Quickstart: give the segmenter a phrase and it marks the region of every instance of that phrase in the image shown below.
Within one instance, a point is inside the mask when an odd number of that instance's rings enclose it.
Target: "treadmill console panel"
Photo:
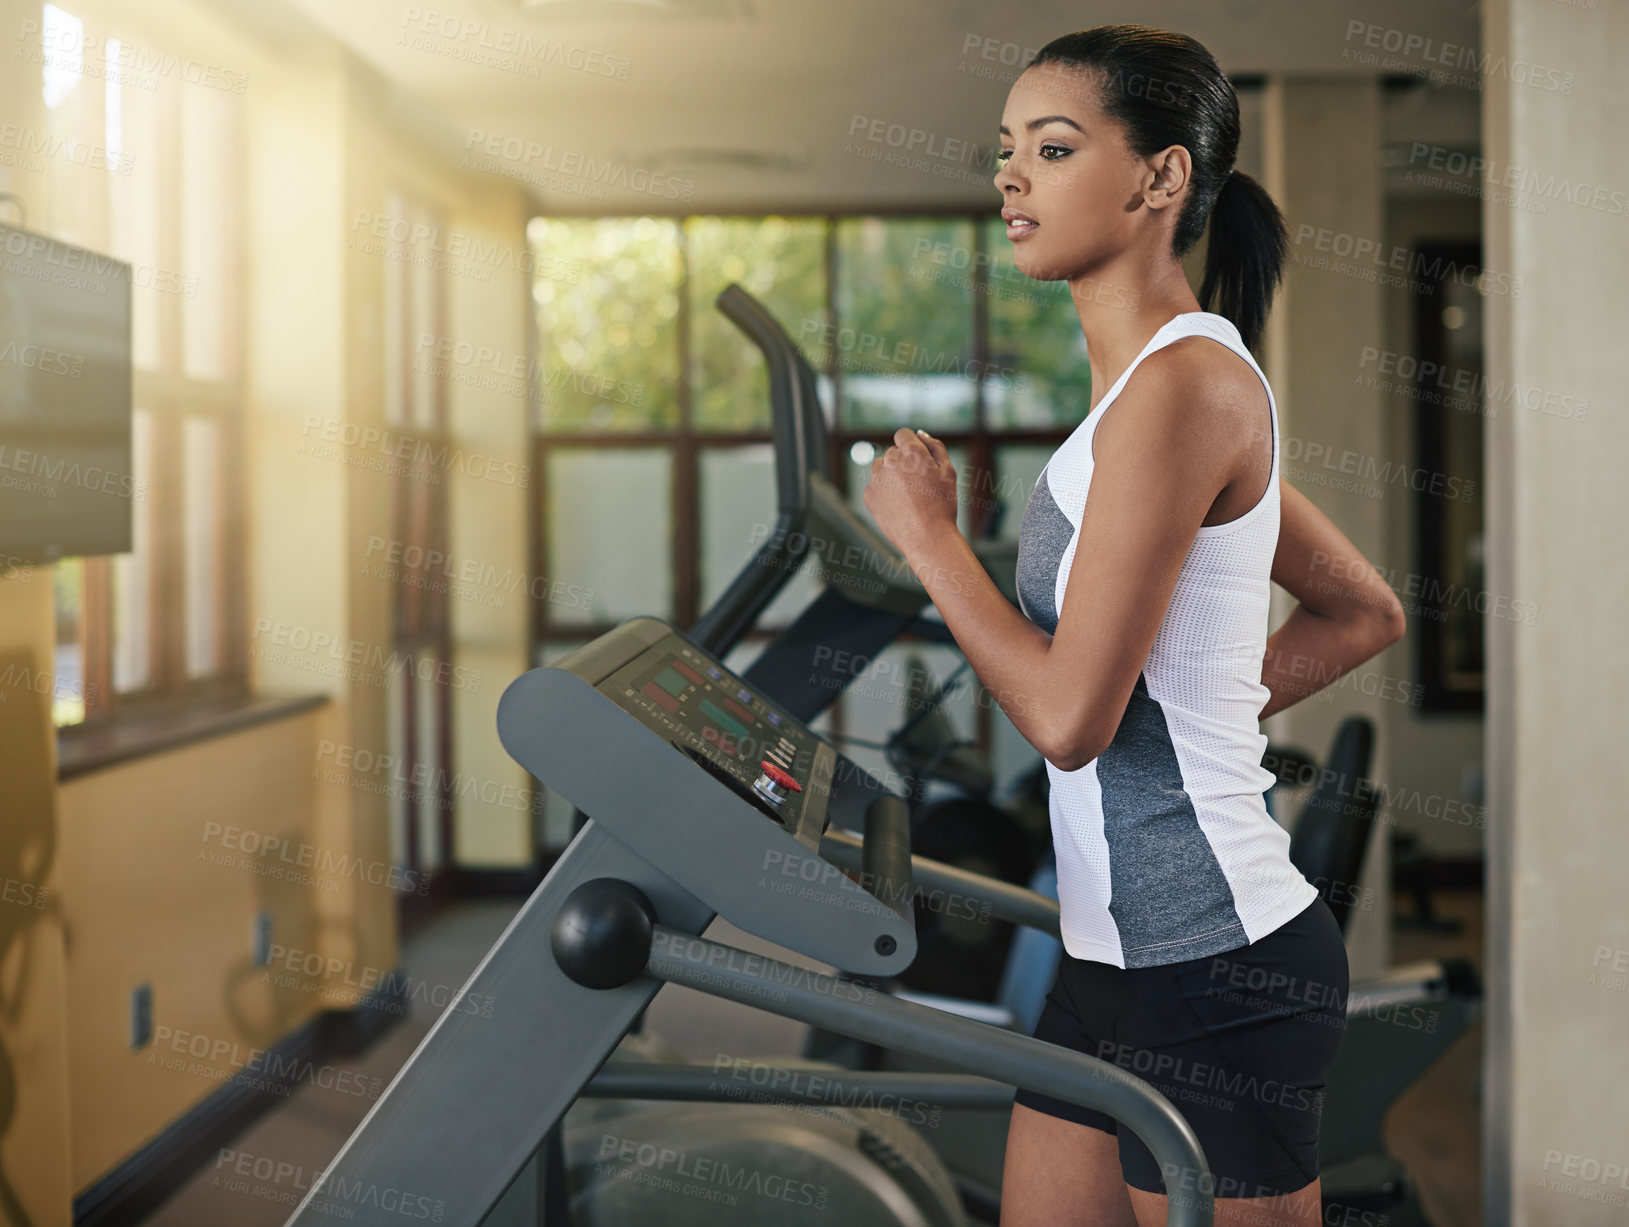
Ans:
[[[793,946],[852,974],[893,975],[907,967],[917,950],[907,872],[899,864],[906,810],[902,801],[782,708],[663,621],[637,617],[512,682],[500,700],[496,722],[506,750],[534,776],[559,791],[592,820],[576,837],[601,826],[676,888],[687,891],[736,925],[770,941]],[[828,828],[865,829],[871,876],[844,851],[834,858],[821,851]]]
[[[828,822],[827,804],[837,755],[832,748],[676,632],[669,634],[596,683],[596,688],[692,760],[771,821],[776,823],[814,849]]]

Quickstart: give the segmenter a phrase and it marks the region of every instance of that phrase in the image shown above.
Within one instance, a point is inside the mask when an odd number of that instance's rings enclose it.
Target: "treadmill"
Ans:
[[[798,713],[720,660],[804,561],[811,507],[825,496],[816,469],[825,431],[811,376],[766,310],[733,285],[718,305],[763,351],[770,368],[781,514],[775,531],[690,636],[655,618],[637,618],[510,684],[498,704],[497,735],[513,758],[587,815],[577,834],[287,1221],[289,1227],[346,1222],[382,1225],[413,1218],[461,1227],[532,1227],[568,1222],[559,1122],[578,1097],[712,1100],[711,1067],[608,1060],[666,981],[970,1072],[965,1073],[836,1072],[853,1092],[918,1096],[951,1107],[1000,1108],[1025,1086],[1113,1115],[1145,1142],[1169,1175],[1168,1225],[1203,1227],[1213,1221],[1212,1179],[1199,1141],[1175,1107],[1146,1082],[1112,1064],[1025,1035],[894,997],[879,985],[908,966],[916,952],[913,899],[917,890],[954,890],[999,918],[1058,934],[1058,903],[1010,884],[911,856],[908,804],[808,727]],[[838,970],[829,976],[700,936],[715,917]],[[775,1102],[810,1100],[809,1080],[785,1079]],[[488,1018],[460,1004],[478,998],[502,1003]]]
[[[1212,1223],[1211,1177],[1200,1143],[1175,1107],[1146,1082],[1107,1062],[1021,1034],[892,997],[874,983],[907,967],[916,951],[912,902],[916,888],[957,890],[1003,918],[1057,932],[1057,904],[1025,890],[910,857],[908,806],[809,728],[666,623],[638,617],[507,687],[496,720],[504,748],[533,774],[592,815],[289,1220],[291,1227],[332,1222],[399,1223],[406,1205],[436,1208],[435,1221],[461,1227],[485,1223],[524,1169],[531,1173],[516,1200],[558,1198],[533,1158],[571,1104],[600,1077],[629,1099],[696,1095],[710,1065],[607,1064],[607,1059],[665,981],[970,1071],[962,1075],[918,1075],[912,1083],[922,1097],[988,1103],[1010,1098],[1013,1086],[1033,1089],[1111,1114],[1145,1142],[1169,1175],[1168,1224],[1196,1227]],[[714,917],[840,970],[830,976],[701,937]],[[900,1075],[842,1071],[844,1085],[894,1087]],[[501,1002],[490,1018],[459,1007],[465,998]]]

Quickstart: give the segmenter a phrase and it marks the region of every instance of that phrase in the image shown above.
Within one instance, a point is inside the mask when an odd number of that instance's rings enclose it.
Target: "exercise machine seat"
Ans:
[[[1368,776],[1373,756],[1374,730],[1372,722],[1362,715],[1351,715],[1338,726],[1327,761],[1291,830],[1290,859],[1309,881],[1319,889],[1344,932],[1348,925],[1378,807],[1378,795]]]

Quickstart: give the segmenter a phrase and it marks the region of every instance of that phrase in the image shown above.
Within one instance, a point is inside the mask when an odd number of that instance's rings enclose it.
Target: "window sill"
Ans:
[[[58,781],[64,781],[101,769],[287,717],[319,707],[329,700],[325,693],[288,697],[235,696],[130,710],[91,726],[70,726],[58,730]]]

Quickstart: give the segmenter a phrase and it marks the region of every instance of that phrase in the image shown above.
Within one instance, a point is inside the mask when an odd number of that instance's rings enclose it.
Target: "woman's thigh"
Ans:
[[[1217,1198],[1214,1203],[1214,1227],[1322,1227],[1321,1181],[1315,1180],[1298,1191],[1264,1198]],[[1167,1220],[1167,1196],[1127,1187],[1139,1227],[1163,1227]]]
[[[1122,1175],[1116,1135],[1015,1104],[1009,1127],[1002,1184],[1000,1227],[1139,1227]]]
[[[1001,1197],[1001,1227],[1163,1227],[1167,1220],[1167,1196],[1136,1189],[1124,1183],[1116,1135],[1015,1104],[1008,1134]],[[1322,1221],[1320,1181],[1315,1180],[1298,1191],[1266,1198],[1217,1198],[1215,1204],[1215,1227],[1319,1227]]]

